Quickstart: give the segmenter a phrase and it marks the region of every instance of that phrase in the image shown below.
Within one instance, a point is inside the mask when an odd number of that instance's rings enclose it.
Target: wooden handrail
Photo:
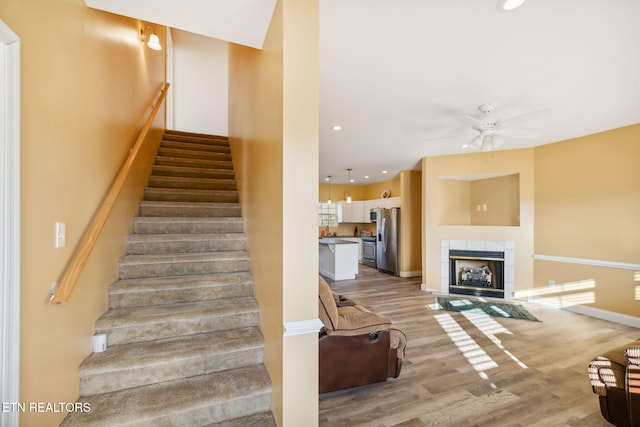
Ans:
[[[167,93],[170,83],[165,83],[164,87],[136,141],[130,150],[108,192],[96,212],[76,248],[70,260],[50,295],[50,302],[57,304],[67,301],[105,225],[109,215],[126,181],[127,177],[151,127],[157,113]]]

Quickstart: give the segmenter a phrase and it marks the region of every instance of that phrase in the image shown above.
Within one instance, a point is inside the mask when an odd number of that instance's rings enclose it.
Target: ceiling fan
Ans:
[[[475,117],[468,115],[463,116],[463,119],[472,126],[473,130],[478,133],[473,139],[462,147],[467,148],[479,149],[483,151],[489,151],[501,147],[504,143],[504,138],[530,139],[534,139],[539,137],[542,133],[514,128],[509,127],[514,123],[530,120],[547,113],[547,109],[534,111],[503,120],[493,113],[494,104],[489,103],[478,106],[479,117]]]

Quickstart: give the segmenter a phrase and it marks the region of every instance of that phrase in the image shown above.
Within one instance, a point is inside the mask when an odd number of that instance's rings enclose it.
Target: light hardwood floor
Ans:
[[[435,310],[429,307],[435,302],[435,295],[420,291],[420,278],[397,278],[361,265],[358,279],[338,282],[327,280],[331,288],[372,310],[391,317],[395,325],[406,332],[408,344],[400,377],[389,382],[320,396],[319,426],[396,426],[400,427],[439,426],[611,426],[601,416],[597,397],[591,390],[586,367],[592,357],[610,348],[630,342],[640,337],[638,329],[569,312],[520,302],[542,322],[492,317],[473,319],[458,313]]]

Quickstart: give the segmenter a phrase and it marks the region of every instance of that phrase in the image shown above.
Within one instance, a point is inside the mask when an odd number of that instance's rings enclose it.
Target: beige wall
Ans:
[[[21,239],[21,402],[74,402],[78,397],[78,366],[90,352],[95,319],[107,309],[106,288],[117,276],[116,258],[123,253],[124,238],[130,227],[144,181],[146,167],[138,167],[125,189],[68,303],[56,306],[48,305],[47,298],[51,284],[59,277],[83,231],[115,175],[150,111],[151,100],[158,92],[164,79],[163,53],[146,49],[139,41],[140,22],[88,9],[82,0],[6,0],[0,3],[0,15],[21,39],[21,173],[22,220]],[[21,416],[21,424],[27,426],[45,426],[58,425],[65,413],[32,414],[26,413]],[[54,249],[54,222],[66,222],[67,246],[60,249]],[[150,139],[151,147],[142,153],[143,160],[149,159],[160,136],[157,129],[164,127],[164,114],[159,114]],[[165,30],[157,28],[162,40]]]
[[[515,297],[540,296],[555,300],[563,306],[581,306],[627,316],[640,317],[640,271],[631,267],[640,262],[640,169],[636,166],[640,155],[640,124],[598,134],[528,149],[428,158],[423,159],[424,226],[423,237],[425,252],[423,259],[423,280],[426,288],[439,290],[439,245],[441,240],[513,240],[516,246]],[[472,192],[470,183],[437,179],[446,177],[494,173],[519,174],[520,226],[472,226],[456,225],[467,218],[455,218],[447,214],[462,207]],[[622,264],[628,268],[586,265],[570,261],[591,260]],[[502,212],[500,216],[514,218],[517,208],[513,205],[508,212]],[[448,193],[457,193],[459,197],[447,197]],[[532,261],[534,255],[546,258]],[[549,288],[549,281],[556,284]]]
[[[422,175],[420,171],[403,171],[400,173],[401,201],[401,272],[408,274],[415,274],[419,276],[422,264],[421,260],[422,252],[421,244],[422,228]]]
[[[402,193],[401,184],[401,173],[386,181],[383,181],[363,186],[364,193],[363,195],[364,199],[370,200],[371,199],[379,199],[384,191],[389,190],[391,193],[391,197],[400,197]]]
[[[443,195],[437,199],[438,203],[438,224],[443,225],[471,225],[471,213],[469,207],[471,196],[471,182],[466,180],[446,179],[438,179],[437,195]]]
[[[535,254],[621,263],[640,264],[640,168],[640,124],[589,136],[538,147],[535,152]],[[569,304],[576,303],[599,309],[640,317],[640,272],[635,270],[592,266],[561,262],[536,261],[534,283],[536,293],[552,298],[558,298]],[[555,288],[548,288],[549,279],[556,282]]]
[[[471,189],[470,203],[468,208],[471,213],[471,224],[476,225],[511,225],[515,226],[519,225],[519,174],[476,180],[470,181]],[[480,206],[481,210],[476,209]],[[482,209],[486,206],[487,210]]]
[[[424,158],[422,162],[422,176],[424,205],[423,232],[424,239],[423,286],[429,289],[440,289],[440,249],[442,240],[480,240],[513,241],[515,246],[515,291],[531,289],[533,279],[533,241],[534,153],[533,149],[521,149]],[[448,186],[443,186],[441,177],[449,177],[475,175],[512,174],[520,173],[520,227],[508,226],[442,225],[443,205],[454,203],[449,199]],[[467,202],[459,205],[468,209],[468,197]]]
[[[317,287],[318,115],[318,5],[316,0],[280,0],[277,4],[264,47],[261,51],[235,45],[230,46],[230,80],[229,129],[250,255],[255,294],[261,309],[261,326],[266,342],[266,362],[273,384],[273,411],[279,426],[312,425],[317,422],[318,406],[317,349],[317,333],[283,337],[285,323],[317,319]]]
[[[326,181],[322,181],[319,185],[319,200],[327,200],[330,196],[333,201],[347,200],[345,195],[348,191],[354,200],[368,200],[381,198],[381,194],[386,190],[391,190],[391,197],[400,197],[402,192],[401,189],[401,172],[396,177],[384,181],[368,184],[340,184],[332,183],[329,185]]]

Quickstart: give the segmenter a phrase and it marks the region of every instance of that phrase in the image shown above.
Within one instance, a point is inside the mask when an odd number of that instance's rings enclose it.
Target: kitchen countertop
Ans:
[[[341,239],[340,237],[332,237],[328,238],[327,237],[319,239],[319,243],[322,244],[359,244],[356,242]]]

